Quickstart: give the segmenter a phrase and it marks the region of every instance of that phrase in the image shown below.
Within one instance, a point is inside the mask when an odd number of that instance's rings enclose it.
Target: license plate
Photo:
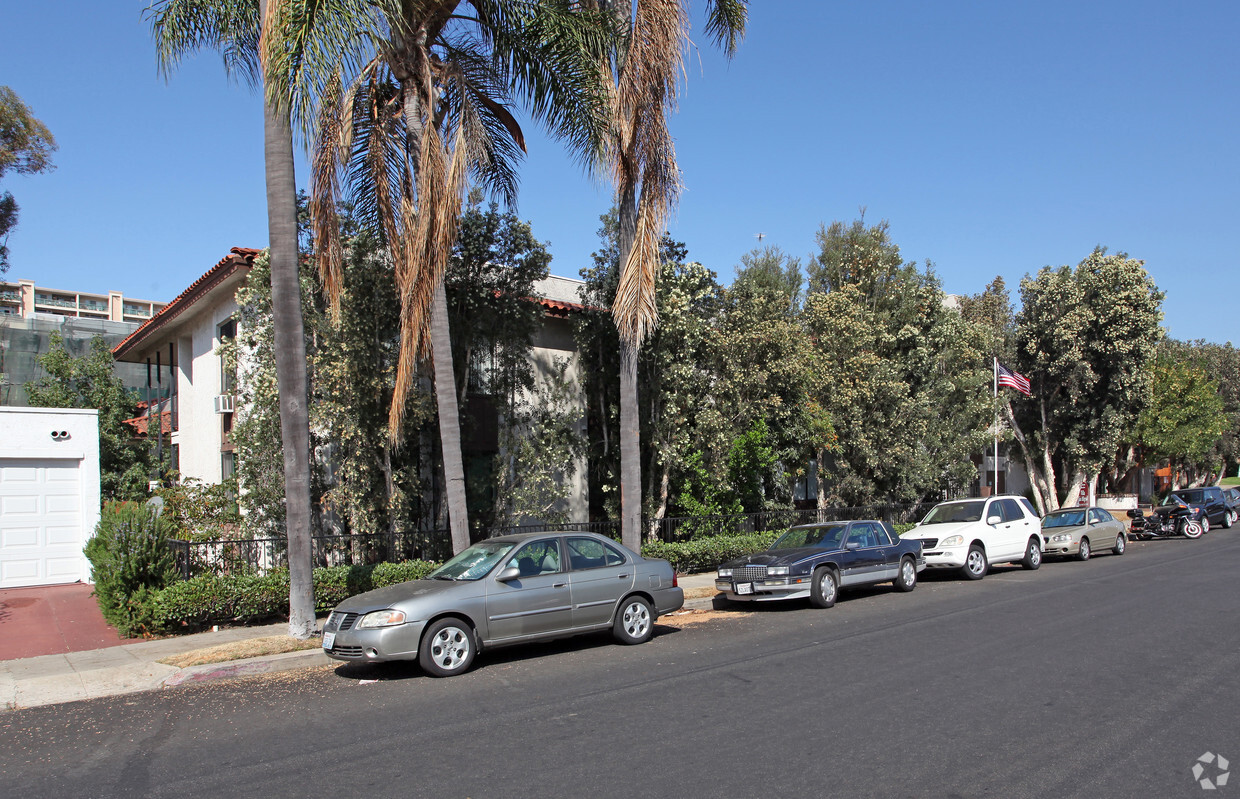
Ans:
[[[323,635],[323,641],[322,645],[325,650],[330,650],[334,645],[334,641],[336,633],[332,632],[325,632]]]
[[[752,583],[737,583],[735,590],[736,594],[741,595],[753,594],[753,587]]]

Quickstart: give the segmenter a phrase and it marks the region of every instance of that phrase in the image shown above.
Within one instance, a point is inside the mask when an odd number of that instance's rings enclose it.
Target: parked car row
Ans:
[[[485,540],[466,549],[423,578],[347,598],[330,615],[323,629],[323,650],[334,659],[353,662],[416,660],[430,676],[449,676],[465,672],[483,649],[608,629],[623,644],[641,644],[651,637],[657,617],[682,608],[685,596],[667,560],[645,558],[603,536],[579,532],[546,532],[511,535]],[[729,599],[742,602],[805,598],[820,609],[833,606],[841,589],[890,581],[901,593],[915,590],[919,573],[928,568],[957,570],[965,579],[980,580],[995,564],[1018,563],[1030,570],[1038,569],[1046,555],[1087,560],[1102,550],[1124,555],[1128,539],[1127,526],[1100,507],[1069,507],[1040,517],[1025,497],[1004,495],[939,503],[910,530],[899,536],[889,524],[875,520],[833,521],[792,527],[767,549],[718,566],[714,586]],[[1137,511],[1132,521],[1134,534],[1200,536],[1218,499],[1221,525],[1230,527],[1237,517],[1221,489],[1186,489],[1170,496],[1149,520]]]

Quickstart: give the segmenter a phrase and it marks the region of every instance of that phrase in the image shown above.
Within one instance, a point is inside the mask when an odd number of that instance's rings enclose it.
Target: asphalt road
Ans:
[[[1086,563],[1049,561],[1037,573],[1003,566],[977,584],[927,572],[913,594],[898,594],[887,586],[848,593],[833,610],[816,610],[802,603],[768,605],[678,627],[669,619],[647,645],[621,648],[602,635],[486,653],[465,676],[439,680],[426,678],[413,666],[323,668],[198,687],[0,714],[0,795],[16,797],[343,796],[410,797],[710,797],[725,799],[773,796],[1114,797],[1240,797],[1240,780],[1204,793],[1190,771],[1204,752],[1220,754],[1240,768],[1240,635],[1236,622],[1240,601],[1240,532],[1239,528],[1201,538],[1134,543],[1123,557],[1101,555]],[[1212,763],[1202,776],[1219,776]]]

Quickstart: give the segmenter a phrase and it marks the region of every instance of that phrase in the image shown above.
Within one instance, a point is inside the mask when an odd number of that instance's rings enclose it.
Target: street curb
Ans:
[[[264,656],[232,661],[183,668],[161,681],[160,688],[172,688],[184,685],[236,678],[325,665],[332,663],[331,659],[326,656],[321,649],[314,649]]]

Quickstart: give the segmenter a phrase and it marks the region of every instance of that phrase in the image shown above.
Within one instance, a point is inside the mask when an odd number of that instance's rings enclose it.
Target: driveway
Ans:
[[[103,618],[93,593],[93,585],[77,583],[73,584],[0,590],[0,661],[97,649],[119,645],[126,642]]]

